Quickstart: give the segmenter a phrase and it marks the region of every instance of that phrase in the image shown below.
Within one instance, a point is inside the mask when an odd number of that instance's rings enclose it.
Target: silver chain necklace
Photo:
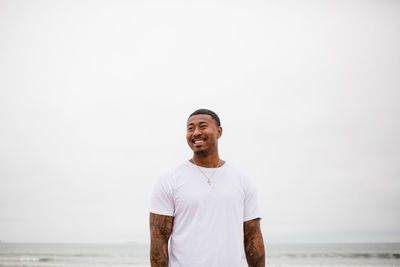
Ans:
[[[194,159],[193,157],[193,160],[195,164],[198,168],[202,174],[207,180],[209,186],[211,186],[211,180],[214,175],[216,172],[218,168],[220,161],[220,159],[219,159],[214,171],[213,172],[210,176],[207,176],[198,165]]]

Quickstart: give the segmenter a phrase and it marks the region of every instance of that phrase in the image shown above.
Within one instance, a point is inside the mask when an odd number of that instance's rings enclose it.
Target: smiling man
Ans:
[[[193,157],[164,175],[159,179],[154,188],[150,206],[150,225],[151,239],[150,258],[152,267],[160,266],[179,267],[240,267],[244,248],[248,266],[253,267],[265,267],[265,254],[263,240],[260,228],[260,218],[255,187],[248,177],[223,160],[219,158],[218,147],[218,140],[222,134],[222,129],[219,117],[212,111],[205,109],[198,109],[188,117],[186,140],[193,153]]]

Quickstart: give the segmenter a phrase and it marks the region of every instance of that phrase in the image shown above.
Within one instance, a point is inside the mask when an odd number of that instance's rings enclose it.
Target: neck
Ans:
[[[194,154],[192,160],[191,158],[191,162],[199,166],[209,168],[213,168],[218,167],[220,166],[217,166],[221,161],[219,157],[218,153],[214,153],[216,154],[208,155],[204,155]]]

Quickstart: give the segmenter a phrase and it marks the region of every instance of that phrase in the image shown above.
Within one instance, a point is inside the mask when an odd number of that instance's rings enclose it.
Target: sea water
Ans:
[[[140,267],[149,266],[149,246],[144,244],[118,244],[110,245],[88,244],[45,244],[23,243],[0,243],[0,266],[53,266],[57,267],[86,266],[90,267],[99,266],[115,266],[119,267],[130,266]],[[266,244],[266,266],[277,267],[301,267],[312,266],[331,267],[335,266],[352,267],[358,266],[363,267],[379,267],[400,266],[400,243],[390,243],[386,244],[381,243],[377,244]],[[244,259],[241,266],[247,266]]]

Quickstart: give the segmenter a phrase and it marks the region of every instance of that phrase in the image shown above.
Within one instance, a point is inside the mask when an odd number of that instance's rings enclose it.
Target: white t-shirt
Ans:
[[[196,165],[186,161],[171,171],[160,177],[154,188],[151,200],[150,211],[152,213],[174,217],[172,233],[170,238],[169,257],[169,267],[240,267],[243,254],[243,222],[260,217],[255,187],[249,178],[227,163],[218,168],[209,185],[206,178],[202,174]],[[209,177],[216,168],[201,168]]]

